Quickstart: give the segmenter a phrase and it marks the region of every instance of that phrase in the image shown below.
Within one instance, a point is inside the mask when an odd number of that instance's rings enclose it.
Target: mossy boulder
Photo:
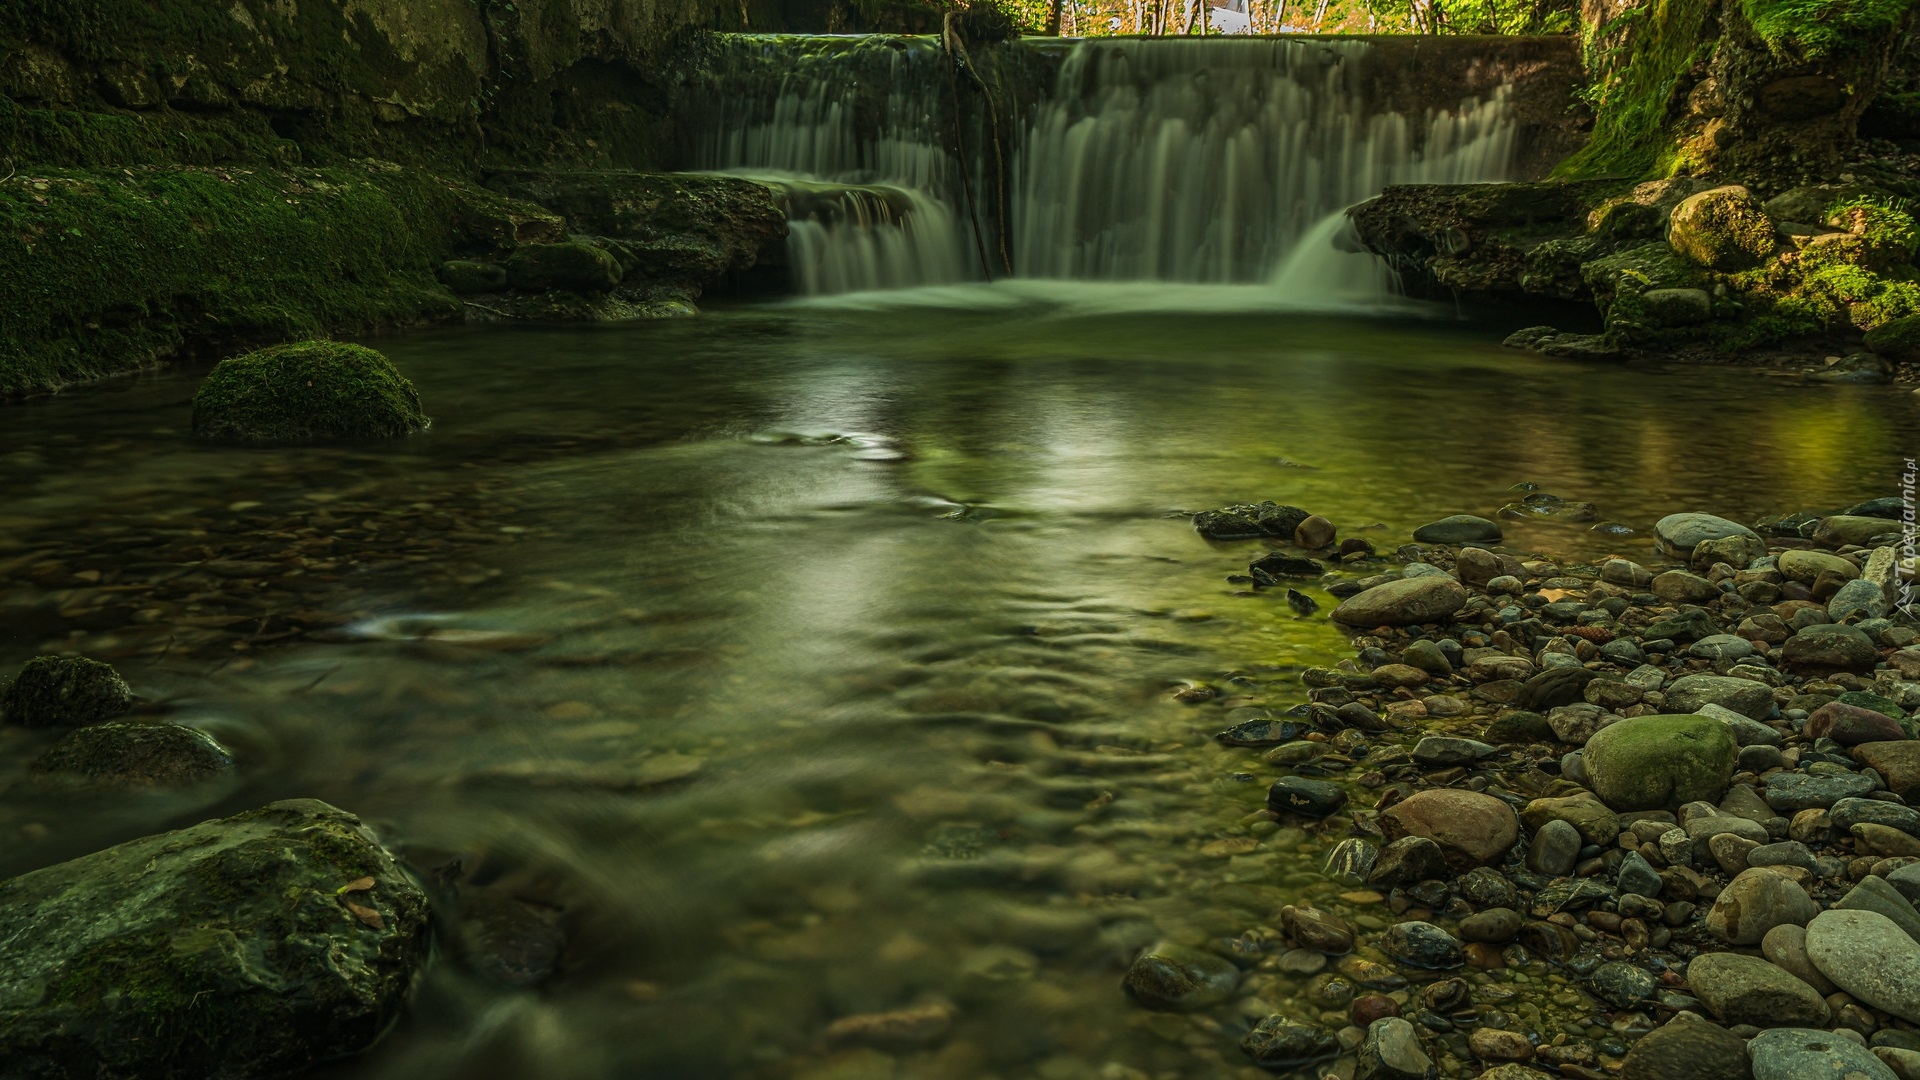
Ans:
[[[1868,332],[1865,337],[1866,346],[1879,356],[1896,363],[1920,363],[1920,316],[1909,316],[1887,322]]]
[[[506,269],[509,283],[516,289],[535,291],[555,290],[587,294],[607,292],[620,283],[623,273],[619,262],[611,252],[582,240],[550,244],[533,244],[522,247],[509,258]]]
[[[30,660],[0,695],[0,718],[11,724],[30,727],[55,727],[78,726],[110,719],[128,712],[134,697],[125,680],[110,665],[85,658],[43,656]]]
[[[1611,809],[1617,812],[1671,809],[1692,801],[1717,802],[1726,792],[1733,770],[1738,748],[1728,725],[1701,715],[1649,715],[1621,720],[1600,729],[1586,743],[1583,754],[1591,790]]]
[[[125,789],[183,787],[215,779],[232,773],[233,761],[228,751],[207,732],[178,724],[109,722],[81,728],[65,736],[33,763],[32,770],[43,783],[92,789]]]
[[[1715,270],[1730,272],[1752,269],[1771,255],[1776,245],[1775,225],[1754,195],[1744,186],[1728,185],[1695,194],[1681,201],[1674,209],[1669,222],[1668,241],[1673,250],[1696,264]]]
[[[144,1080],[202,1080],[285,1075],[364,1050],[394,1021],[427,954],[427,899],[357,818],[320,801],[296,800],[140,839],[0,883],[0,1056],[9,1077],[140,1077]]]
[[[208,375],[193,401],[193,429],[196,435],[215,440],[272,443],[301,443],[401,437],[425,428],[429,423],[416,390],[381,353],[364,347],[334,342],[311,341],[271,347],[220,362]]]

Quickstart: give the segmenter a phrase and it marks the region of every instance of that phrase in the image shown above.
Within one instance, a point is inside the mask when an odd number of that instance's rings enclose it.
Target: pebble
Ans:
[[[1767,960],[1805,982],[1823,995],[1832,994],[1837,988],[1815,967],[1806,951],[1806,927],[1784,924],[1770,929],[1762,940],[1762,953]]]
[[[1354,1075],[1356,1080],[1427,1080],[1434,1072],[1433,1062],[1422,1047],[1416,1030],[1411,1023],[1395,1015],[1374,1020],[1367,1026],[1365,1038],[1361,1046]]]
[[[1425,837],[1438,845],[1445,860],[1458,871],[1500,860],[1520,837],[1520,819],[1506,803],[1490,795],[1453,788],[1432,788],[1409,796],[1380,813],[1380,826],[1391,840],[1409,836]]]
[[[1428,970],[1442,970],[1461,966],[1465,959],[1461,942],[1438,926],[1425,921],[1407,921],[1391,926],[1380,942],[1380,949],[1393,959],[1410,966]]]
[[[1455,545],[1474,543],[1496,543],[1504,538],[1500,526],[1492,520],[1472,515],[1458,514],[1424,525],[1414,530],[1413,539],[1419,543]]]
[[[1123,977],[1122,987],[1139,1003],[1149,1008],[1186,1011],[1214,1005],[1227,999],[1238,985],[1239,971],[1232,962],[1207,952],[1173,944],[1162,944],[1151,949],[1136,959]]]
[[[1316,1026],[1299,1024],[1279,1015],[1270,1015],[1257,1023],[1241,1040],[1241,1048],[1261,1067],[1276,1070],[1288,1069],[1334,1055],[1341,1049],[1338,1038],[1331,1032]]]

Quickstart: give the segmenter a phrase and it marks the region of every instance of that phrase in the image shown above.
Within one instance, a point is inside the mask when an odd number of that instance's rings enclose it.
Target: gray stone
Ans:
[[[1467,603],[1468,595],[1466,588],[1449,576],[1429,576],[1391,581],[1366,590],[1348,599],[1335,608],[1331,616],[1334,620],[1352,627],[1401,626],[1442,621]]]
[[[1652,994],[1658,983],[1651,973],[1635,965],[1622,961],[1610,961],[1600,965],[1588,979],[1588,986],[1596,996],[1620,1009],[1631,1008]]]
[[[1828,615],[1836,622],[1864,619],[1879,618],[1887,614],[1890,607],[1880,583],[1861,578],[1846,582],[1829,600],[1827,606]]]
[[[1830,813],[1834,826],[1844,831],[1859,823],[1870,823],[1889,826],[1920,838],[1920,811],[1901,804],[1866,798],[1850,798],[1837,801],[1832,807]]]
[[[1747,658],[1755,652],[1750,641],[1737,635],[1718,634],[1698,639],[1687,648],[1688,655],[1712,661],[1734,661]]]
[[[1920,900],[1920,863],[1914,863],[1894,869],[1886,875],[1886,879],[1910,904]]]
[[[1770,929],[1783,924],[1806,925],[1816,914],[1815,904],[1802,887],[1781,873],[1768,869],[1748,869],[1735,876],[1716,899],[1707,916],[1707,930],[1720,940],[1735,945],[1758,945]]]
[[[1727,724],[1741,747],[1756,745],[1778,746],[1784,743],[1785,737],[1778,729],[1720,705],[1704,704],[1695,711],[1699,715],[1708,716]]]
[[[1741,678],[1704,674],[1695,674],[1679,678],[1666,688],[1665,709],[1670,712],[1697,713],[1703,705],[1714,704],[1756,720],[1764,720],[1773,710],[1772,690],[1764,684]]]
[[[1530,867],[1539,873],[1561,876],[1571,873],[1583,843],[1579,831],[1571,824],[1563,820],[1548,820],[1534,836],[1528,855]]]
[[[1466,738],[1450,736],[1426,736],[1419,740],[1412,752],[1414,760],[1423,764],[1437,766],[1468,765],[1497,753],[1496,748],[1483,742]]]
[[[1373,1021],[1369,1026],[1359,1052],[1354,1080],[1426,1080],[1434,1074],[1433,1063],[1421,1046],[1417,1031],[1407,1020],[1397,1017],[1387,1017]]]
[[[1748,1041],[1747,1048],[1751,1063],[1753,1080],[1898,1080],[1894,1073],[1860,1042],[1823,1030],[1781,1027],[1763,1031]]]
[[[1815,966],[1806,952],[1806,927],[1784,923],[1768,931],[1762,942],[1762,952],[1767,960],[1808,984],[1824,996],[1833,993],[1836,988]]]
[[[1616,887],[1622,894],[1632,894],[1653,898],[1659,896],[1664,884],[1660,874],[1637,852],[1630,852],[1623,861],[1616,878]]]
[[[1784,552],[1778,557],[1777,564],[1780,573],[1789,580],[1812,585],[1822,573],[1830,573],[1846,579],[1855,579],[1859,574],[1859,568],[1849,560],[1833,554],[1807,549],[1796,549]]]
[[[1338,811],[1346,805],[1348,796],[1344,789],[1335,784],[1298,776],[1287,776],[1275,781],[1269,788],[1267,799],[1268,807],[1278,813],[1290,813],[1313,818],[1324,818]]]
[[[1765,798],[1770,807],[1787,814],[1807,808],[1830,808],[1843,799],[1864,797],[1876,788],[1871,778],[1859,774],[1826,777],[1782,772],[1767,778]]]
[[[1460,941],[1436,925],[1422,921],[1406,921],[1392,925],[1380,941],[1380,949],[1389,957],[1403,964],[1429,970],[1449,969],[1461,966],[1466,961]]]
[[[1241,1040],[1241,1048],[1261,1067],[1281,1071],[1334,1055],[1340,1051],[1339,1040],[1334,1034],[1316,1026],[1299,1024],[1277,1014],[1261,1019]]]
[[[1832,905],[1833,909],[1874,911],[1895,923],[1916,942],[1920,942],[1920,912],[1890,883],[1884,878],[1870,876],[1863,879],[1843,897]]]
[[[1453,674],[1453,667],[1438,644],[1430,640],[1420,639],[1409,645],[1402,654],[1401,662],[1440,677],[1444,677]]]
[[[1759,538],[1751,529],[1726,519],[1703,513],[1682,513],[1665,516],[1655,524],[1656,542],[1660,549],[1669,554],[1685,556],[1697,545],[1703,541],[1735,536]]]
[[[1653,577],[1652,573],[1644,567],[1629,560],[1616,558],[1609,560],[1602,565],[1602,580],[1609,583],[1629,587],[1643,589],[1650,585]]]
[[[1807,927],[1806,950],[1815,967],[1833,983],[1857,999],[1912,1023],[1920,1023],[1920,949],[1897,923],[1876,911],[1837,909],[1820,913]]]
[[[1681,570],[1671,570],[1655,576],[1651,584],[1651,590],[1655,596],[1669,604],[1705,604],[1717,599],[1721,594],[1719,587],[1709,580]]]
[[[1750,867],[1793,866],[1811,870],[1815,865],[1815,857],[1805,844],[1790,840],[1755,847],[1746,853],[1746,864]]]
[[[9,1075],[187,1077],[284,1075],[367,1048],[398,1014],[426,958],[429,936],[427,899],[357,819],[318,800],[295,800],[123,844],[0,883],[0,1057]]]
[[[1525,917],[1513,909],[1504,907],[1495,907],[1472,914],[1461,920],[1459,927],[1459,935],[1463,941],[1499,944],[1508,943],[1516,938],[1525,922]]]
[[[1708,841],[1708,849],[1715,863],[1729,876],[1736,875],[1749,868],[1749,854],[1761,846],[1752,840],[1728,833],[1722,833],[1711,837]]]
[[[1446,877],[1448,872],[1445,856],[1438,844],[1424,836],[1410,835],[1394,841],[1381,850],[1377,864],[1368,877],[1368,885],[1378,888],[1390,888],[1399,885]]]
[[[1472,515],[1460,514],[1447,517],[1417,528],[1413,534],[1413,539],[1420,543],[1452,545],[1485,542],[1499,542],[1502,538],[1502,531],[1496,522]]]
[[[1730,833],[1752,840],[1757,844],[1768,842],[1770,838],[1766,828],[1758,823],[1738,815],[1722,813],[1710,803],[1689,804],[1695,809],[1690,814],[1687,807],[1682,807],[1679,818],[1689,838],[1698,841],[1704,841],[1722,833]]]
[[[1812,1026],[1828,1024],[1831,1012],[1818,990],[1781,968],[1759,958],[1734,952],[1701,953],[1688,964],[1686,972],[1689,987],[1714,1015],[1731,1024]]]
[[[1813,674],[1841,671],[1862,672],[1869,671],[1879,662],[1879,650],[1872,640],[1863,632],[1851,626],[1827,623],[1820,623],[1800,628],[1785,644],[1781,656],[1781,664],[1791,671]]]

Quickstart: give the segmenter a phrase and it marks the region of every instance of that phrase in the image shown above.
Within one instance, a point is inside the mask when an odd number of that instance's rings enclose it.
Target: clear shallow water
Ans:
[[[8,409],[0,436],[0,664],[53,647],[111,657],[172,718],[215,730],[241,758],[240,780],[224,790],[58,805],[18,795],[0,800],[0,874],[280,797],[322,797],[363,815],[437,887],[449,913],[478,896],[510,896],[561,910],[570,938],[561,975],[541,991],[505,991],[471,975],[450,949],[438,958],[412,1014],[373,1055],[332,1071],[338,1077],[930,1077],[1255,1076],[1234,1047],[1243,1012],[1320,1016],[1295,977],[1251,973],[1240,1000],[1189,1019],[1129,1006],[1117,978],[1139,947],[1164,939],[1194,943],[1272,925],[1278,905],[1308,897],[1350,916],[1388,917],[1311,873],[1335,835],[1247,831],[1273,768],[1208,740],[1230,704],[1303,701],[1298,670],[1345,654],[1341,634],[1225,582],[1261,548],[1204,543],[1176,512],[1265,497],[1307,506],[1390,552],[1416,524],[1453,512],[1491,513],[1523,479],[1639,528],[1675,508],[1747,517],[1888,495],[1920,432],[1909,395],[1877,388],[1812,387],[1741,371],[1572,367],[1500,351],[1485,330],[1259,310],[1146,303],[1138,294],[1056,288],[1047,294],[984,290],[716,312],[700,319],[605,330],[433,332],[379,343],[419,386],[437,420],[431,433],[396,446],[262,451],[195,447],[185,436],[193,374],[126,383]],[[872,1048],[828,1039],[835,1018],[928,1003],[951,1004],[951,1026],[931,1041]],[[1553,522],[1511,522],[1510,543],[1575,559],[1648,548]],[[11,780],[48,739],[13,729],[0,734],[0,773]],[[1168,691],[1198,681],[1228,695],[1204,706],[1173,703]]]

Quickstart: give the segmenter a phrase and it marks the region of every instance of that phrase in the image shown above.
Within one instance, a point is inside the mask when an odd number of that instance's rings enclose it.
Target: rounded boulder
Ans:
[[[1467,603],[1467,589],[1451,576],[1434,574],[1391,581],[1366,590],[1344,601],[1330,615],[1336,621],[1353,627],[1404,626],[1442,621]]]
[[[1677,254],[1710,269],[1729,273],[1754,268],[1771,255],[1777,243],[1775,225],[1759,201],[1743,186],[1729,185],[1694,194],[1676,205],[1669,218],[1668,243]]]
[[[1731,730],[1718,720],[1698,715],[1650,715],[1621,720],[1595,732],[1585,745],[1583,756],[1591,790],[1610,808],[1618,812],[1670,809],[1695,801],[1717,802],[1726,792],[1739,750]]]
[[[1499,861],[1519,838],[1519,820],[1514,810],[1500,798],[1467,790],[1438,788],[1417,792],[1381,813],[1380,824],[1390,841],[1413,835],[1431,840],[1441,849],[1449,867],[1457,873]]]
[[[312,340],[271,347],[222,361],[207,376],[193,400],[193,432],[210,440],[256,443],[307,443],[404,437],[429,426],[417,390],[381,353],[356,345]]]

